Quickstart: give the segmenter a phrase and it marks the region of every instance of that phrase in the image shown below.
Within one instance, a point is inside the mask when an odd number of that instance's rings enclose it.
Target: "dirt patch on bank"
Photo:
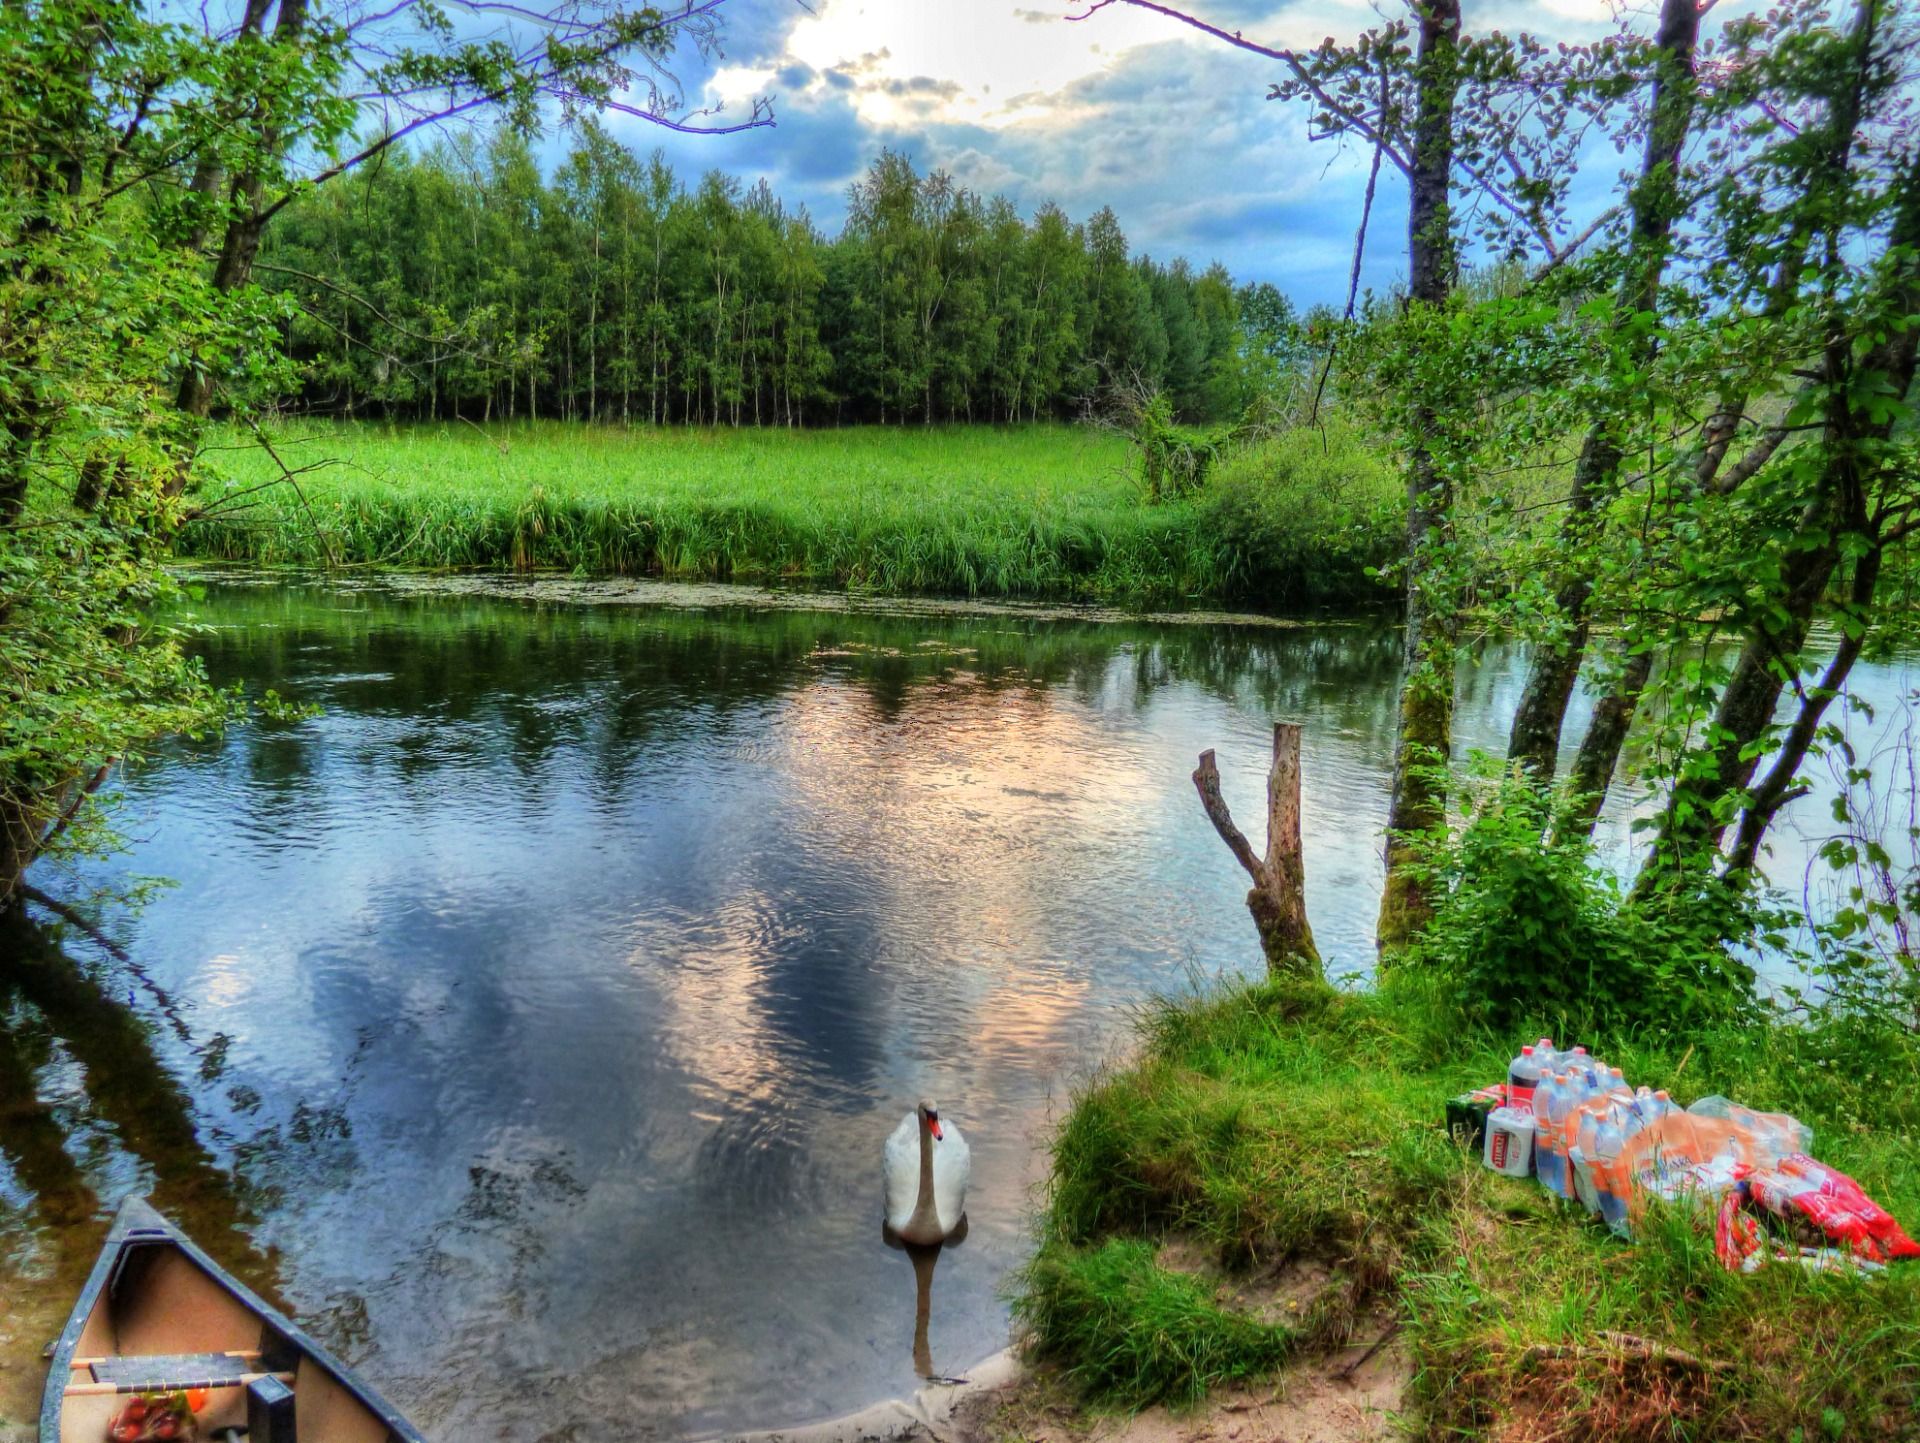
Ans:
[[[1221,1389],[1196,1408],[1177,1411],[1158,1406],[1134,1415],[1088,1416],[1076,1407],[1058,1380],[1040,1371],[962,1399],[942,1433],[928,1433],[938,1443],[1209,1443],[1373,1443],[1393,1437],[1412,1371],[1411,1356],[1397,1336],[1380,1343],[1376,1334],[1325,1356],[1305,1359],[1260,1385]]]

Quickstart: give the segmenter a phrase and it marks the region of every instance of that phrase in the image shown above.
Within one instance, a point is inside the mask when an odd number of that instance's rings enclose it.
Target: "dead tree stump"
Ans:
[[[1270,974],[1319,979],[1323,976],[1321,959],[1314,944],[1305,909],[1301,824],[1300,725],[1276,722],[1268,787],[1268,831],[1265,857],[1258,857],[1233,821],[1220,790],[1220,776],[1212,749],[1202,752],[1192,778],[1210,822],[1254,883],[1245,900],[1258,931]]]

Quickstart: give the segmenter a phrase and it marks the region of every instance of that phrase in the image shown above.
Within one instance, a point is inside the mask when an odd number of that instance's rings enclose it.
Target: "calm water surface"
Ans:
[[[971,1235],[934,1270],[927,1343],[935,1369],[957,1373],[1006,1342],[1003,1284],[1023,1254],[1047,1130],[1072,1085],[1121,1045],[1142,1000],[1258,966],[1242,879],[1204,820],[1187,779],[1199,749],[1218,747],[1229,802],[1257,836],[1270,720],[1304,720],[1310,920],[1336,973],[1369,966],[1399,641],[1368,621],[1293,626],[1100,624],[1011,614],[894,616],[715,607],[559,605],[480,595],[226,583],[209,590],[202,647],[214,678],[322,704],[323,716],[176,748],[125,785],[131,853],[60,888],[162,876],[177,883],[116,927],[132,962],[19,926],[0,941],[0,1169],[0,1415],[25,1416],[39,1388],[39,1360],[99,1239],[101,1213],[130,1190],[150,1191],[236,1269],[282,1300],[439,1439],[555,1440],[706,1432],[826,1417],[914,1387],[915,1269],[879,1235],[879,1144],[916,1095],[932,1094],[972,1142]],[[1518,656],[1495,649],[1461,683],[1460,742],[1498,749],[1520,682]],[[1897,666],[1865,679],[1889,697],[1913,683]]]

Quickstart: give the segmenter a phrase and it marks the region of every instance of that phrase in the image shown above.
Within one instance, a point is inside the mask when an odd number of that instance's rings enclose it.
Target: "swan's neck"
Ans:
[[[919,1183],[916,1204],[907,1229],[901,1230],[910,1234],[938,1233],[940,1227],[934,1196],[934,1140],[924,1118],[918,1118],[919,1130]]]

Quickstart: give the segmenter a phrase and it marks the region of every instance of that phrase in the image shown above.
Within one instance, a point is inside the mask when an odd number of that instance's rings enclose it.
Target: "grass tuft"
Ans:
[[[1296,1335],[1284,1325],[1262,1322],[1219,1306],[1205,1281],[1158,1267],[1152,1244],[1116,1238],[1088,1250],[1057,1246],[1043,1249],[1025,1271],[1025,1292],[1016,1311],[1051,1356],[1060,1358],[1069,1381],[1114,1407],[1137,1408],[1160,1402],[1182,1405],[1196,1402],[1212,1387],[1271,1371],[1291,1353]]]

